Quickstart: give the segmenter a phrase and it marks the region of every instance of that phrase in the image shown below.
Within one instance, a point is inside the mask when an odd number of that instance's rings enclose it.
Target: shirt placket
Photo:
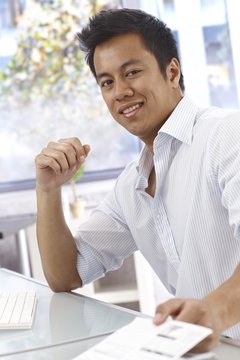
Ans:
[[[171,145],[172,138],[168,135],[163,133],[158,141],[156,148],[154,151],[155,155],[154,156],[154,162],[156,177],[156,193],[154,198],[155,222],[159,237],[160,240],[166,255],[169,261],[176,270],[178,270],[180,262],[179,254],[178,253],[172,233],[162,198],[162,194],[164,182],[166,178],[168,170]]]

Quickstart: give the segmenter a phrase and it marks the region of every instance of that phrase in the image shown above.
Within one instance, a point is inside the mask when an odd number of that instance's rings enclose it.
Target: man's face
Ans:
[[[182,95],[179,87],[180,70],[179,65],[176,59],[172,59],[171,63],[167,66],[166,76],[164,77],[161,72],[155,56],[149,51],[145,47],[139,35],[130,33],[114,37],[107,41],[96,47],[94,55],[94,64],[97,76],[97,80],[101,90],[104,99],[113,118],[131,133],[137,136],[148,145],[151,146],[158,131],[180,100]]]

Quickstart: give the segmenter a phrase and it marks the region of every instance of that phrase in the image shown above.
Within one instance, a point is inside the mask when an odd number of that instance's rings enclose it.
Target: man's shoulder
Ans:
[[[235,149],[234,151],[240,151],[240,109],[230,109],[212,108],[208,115],[210,119],[208,120],[212,123],[212,127],[206,135],[206,139],[211,156],[214,163],[220,157],[224,156]]]
[[[240,109],[231,109],[216,107],[208,107],[210,108],[203,109],[202,112],[201,118],[206,119],[213,119],[216,123],[220,122],[219,123],[230,120],[235,121],[238,119],[240,119]]]
[[[212,110],[212,115],[215,121],[216,127],[216,129],[215,134],[219,134],[220,136],[225,134],[225,135],[229,134],[230,135],[236,133],[234,132],[240,133],[240,110],[238,109],[225,109],[217,108]]]
[[[201,128],[206,130],[209,135],[218,133],[220,134],[226,132],[228,133],[231,129],[235,129],[236,131],[240,131],[240,109],[227,109],[216,107],[208,107],[210,108],[203,109],[199,111],[199,115],[195,125],[195,131]]]

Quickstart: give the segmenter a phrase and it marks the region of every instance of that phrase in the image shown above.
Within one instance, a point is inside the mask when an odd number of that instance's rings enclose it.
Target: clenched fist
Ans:
[[[58,188],[65,183],[71,179],[81,165],[82,165],[90,150],[90,145],[82,145],[78,138],[72,137],[74,138],[61,139],[56,142],[49,142],[47,147],[43,148],[41,152],[37,155],[35,159],[36,171],[36,183],[37,187],[43,191],[49,191],[54,190]]]

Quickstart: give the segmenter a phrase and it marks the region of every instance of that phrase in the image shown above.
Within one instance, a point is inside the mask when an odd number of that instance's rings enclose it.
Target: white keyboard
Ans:
[[[10,291],[12,292],[0,292],[0,329],[31,329],[36,307],[36,295],[35,291],[20,291],[16,292]]]

